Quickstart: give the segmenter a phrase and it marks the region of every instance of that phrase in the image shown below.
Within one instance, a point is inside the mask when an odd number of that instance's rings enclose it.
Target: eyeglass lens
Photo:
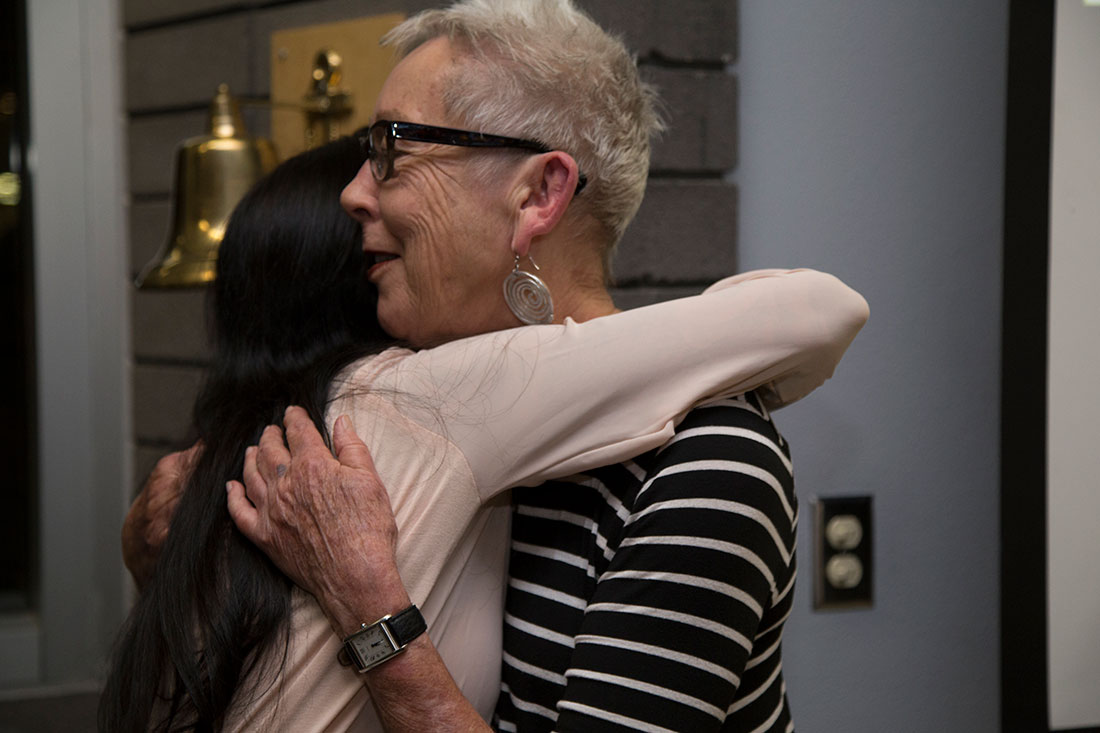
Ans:
[[[374,124],[369,131],[369,153],[372,172],[377,181],[382,181],[389,177],[391,159],[390,152],[389,125]]]

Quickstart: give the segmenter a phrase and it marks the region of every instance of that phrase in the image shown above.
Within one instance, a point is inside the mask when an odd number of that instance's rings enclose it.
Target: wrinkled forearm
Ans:
[[[384,728],[391,733],[418,733],[422,731],[487,731],[491,729],[460,691],[426,632],[410,643],[404,652],[362,675]],[[343,638],[359,629],[361,623],[368,623],[406,608],[411,602],[393,563],[384,563],[382,567],[372,567],[370,582],[362,578],[356,583],[363,591],[346,587],[339,597],[326,597],[319,600],[336,631]],[[496,665],[499,660],[493,659],[488,662]]]
[[[406,651],[364,675],[373,702],[385,729],[391,733],[418,733],[422,731],[490,731],[489,727],[459,690],[426,633],[410,643]]]

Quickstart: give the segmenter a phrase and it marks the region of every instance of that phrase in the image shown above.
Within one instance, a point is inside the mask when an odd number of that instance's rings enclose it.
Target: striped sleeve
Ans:
[[[557,705],[557,730],[786,730],[791,726],[780,667],[779,636],[790,605],[793,584],[796,507],[790,461],[784,443],[758,404],[741,399],[694,411],[651,465],[624,524],[617,550],[588,600],[565,678],[565,690]]]

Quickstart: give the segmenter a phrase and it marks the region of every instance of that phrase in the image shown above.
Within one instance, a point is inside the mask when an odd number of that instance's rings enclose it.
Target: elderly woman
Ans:
[[[658,125],[651,97],[624,48],[565,0],[471,1],[411,18],[388,37],[401,59],[383,87],[366,140],[369,158],[341,199],[363,228],[363,248],[373,260],[367,276],[378,287],[378,319],[389,334],[418,347],[447,344],[439,349],[385,355],[347,373],[329,415],[350,414],[334,427],[335,460],[310,422],[293,409],[286,416],[287,447],[274,427],[245,459],[244,484],[230,482],[229,510],[241,530],[317,601],[297,606],[285,672],[269,699],[236,713],[242,726],[325,730],[345,728],[367,712],[363,683],[388,729],[434,730],[485,725],[498,673],[501,576],[501,507],[473,511],[502,489],[615,462],[667,442],[683,409],[695,399],[767,385],[773,406],[803,396],[826,377],[867,315],[862,299],[829,277],[813,273],[766,273],[732,282],[686,306],[663,306],[663,327],[644,312],[616,315],[605,285],[610,254],[641,201],[648,167],[648,139]],[[777,654],[763,653],[751,664],[757,625],[777,641],[793,577],[793,497],[784,445],[756,397],[704,411],[709,417],[675,439],[680,447],[709,432],[722,436],[715,460],[738,465],[775,488],[739,503],[760,557],[743,581],[696,576],[718,562],[675,541],[681,580],[756,610],[703,625],[732,627],[724,637],[747,640],[743,651],[708,665],[722,682],[698,692],[723,720],[743,689],[735,681],[746,667],[762,667],[768,684],[748,691],[743,709],[759,696],[786,713]],[[619,558],[635,512],[666,521],[635,502],[640,492],[625,485],[653,472],[647,485],[658,486],[660,460],[652,456],[595,491],[619,519],[615,547],[607,546],[601,518],[574,514],[603,560]],[[741,520],[713,522],[704,515],[733,504],[688,479],[689,495],[673,500],[695,512],[701,539],[744,557],[737,543],[705,535]],[[567,597],[563,631],[546,630],[564,648],[580,650],[593,641],[568,625],[597,611],[592,592]],[[513,694],[523,683],[518,677],[508,696],[513,709],[546,710],[547,727],[555,723],[554,707],[623,724],[624,714],[557,699],[531,704]],[[506,668],[565,687],[565,669],[558,660],[522,661],[511,653],[505,640]],[[391,449],[386,437],[399,424],[429,456],[409,472],[410,456]],[[666,647],[621,638],[610,645],[651,657],[692,636],[677,633]],[[611,689],[657,687],[595,670],[585,679]],[[714,358],[696,354],[724,341],[735,367],[719,377]],[[763,456],[727,453],[730,435],[768,449]],[[553,578],[546,578],[535,604],[563,601]],[[639,600],[652,596],[650,586],[630,583],[636,568],[617,573]],[[352,427],[363,433],[374,450],[384,488]],[[590,374],[597,381],[581,401],[567,393]],[[580,490],[534,490],[562,499],[588,501]],[[666,471],[691,479],[693,469],[685,462]],[[562,517],[573,509],[551,507],[534,512]],[[517,581],[513,570],[512,588],[534,589],[539,582]],[[325,619],[346,641],[343,647],[324,629]],[[426,636],[418,604],[434,624]],[[442,650],[460,685],[451,678],[435,646]],[[565,557],[544,537],[547,556]],[[558,324],[509,332],[522,323]],[[682,704],[685,694],[655,694]],[[422,492],[437,519],[428,521]],[[575,434],[592,444],[579,450]]]
[[[732,277],[701,297],[565,327],[551,325],[487,334],[416,352],[393,346],[375,318],[375,289],[366,279],[359,226],[340,209],[337,192],[357,169],[358,143],[344,139],[288,160],[258,184],[239,204],[226,231],[211,299],[215,346],[209,376],[195,408],[195,427],[202,440],[159,562],[119,638],[100,710],[103,730],[252,729],[271,726],[294,730],[370,727],[372,712],[355,671],[332,664],[340,645],[315,601],[297,589],[233,525],[224,500],[226,481],[240,475],[247,447],[294,402],[286,424],[293,444],[308,436],[301,421],[326,433],[333,417],[345,411],[375,451],[402,529],[397,561],[442,653],[463,680],[463,691],[488,712],[496,699],[497,675],[473,662],[484,652],[499,656],[507,506],[495,498],[510,485],[540,481],[630,456],[665,439],[669,420],[701,396],[747,388],[774,374],[783,382],[801,373],[806,354],[781,356],[762,373],[754,355],[738,354],[737,340],[771,338],[756,325],[730,316],[756,307],[761,284],[792,308],[810,291],[825,295],[846,292],[832,278],[813,274]],[[845,337],[830,326],[816,339],[802,329],[783,331],[781,336],[829,351],[822,363],[832,364],[839,352],[828,339]],[[672,352],[639,340],[642,335],[681,336],[683,348]],[[637,406],[624,398],[644,387],[655,393]],[[346,424],[335,430],[339,447],[346,448]]]

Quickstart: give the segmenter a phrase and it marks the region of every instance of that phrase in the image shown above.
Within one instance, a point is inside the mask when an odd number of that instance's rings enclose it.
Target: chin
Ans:
[[[378,305],[377,314],[378,321],[383,330],[392,338],[400,341],[411,342],[413,337],[411,330],[408,326],[409,320],[405,318],[396,317],[395,314],[389,313],[381,300]]]
[[[446,343],[449,339],[445,338],[440,338],[438,334],[425,333],[424,329],[416,327],[416,322],[408,317],[388,318],[380,308],[379,313],[379,322],[384,331],[392,338],[402,342],[414,349],[422,349]]]

